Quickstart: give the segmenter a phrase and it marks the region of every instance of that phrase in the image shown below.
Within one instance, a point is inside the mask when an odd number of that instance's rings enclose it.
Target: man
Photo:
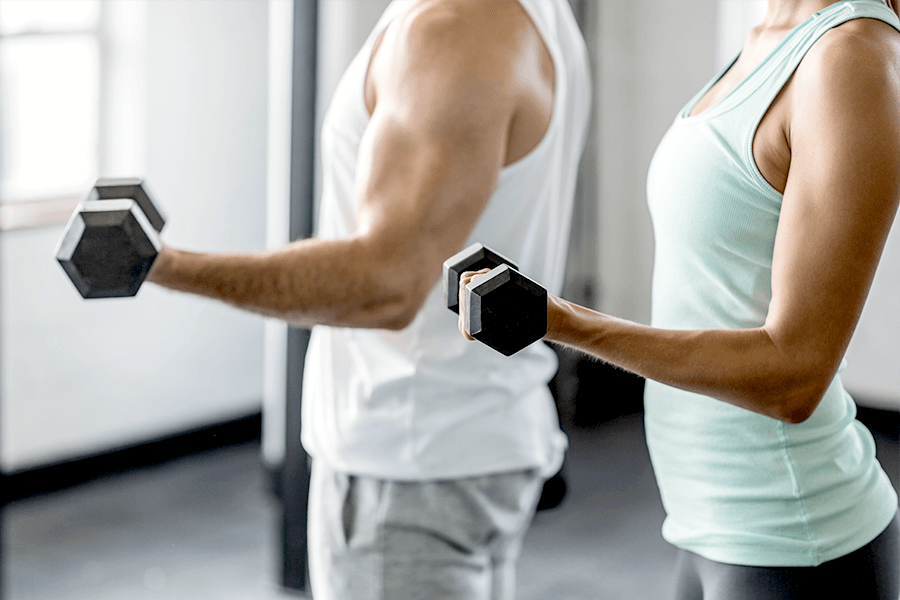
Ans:
[[[555,355],[544,345],[534,345],[509,359],[459,338],[437,285],[443,261],[474,241],[485,243],[517,262],[522,271],[546,283],[552,292],[561,289],[577,167],[586,134],[591,93],[585,46],[566,1],[426,0],[391,4],[340,81],[322,128],[323,189],[317,239],[303,240],[273,252],[211,256],[163,248],[148,278],[159,285],[220,300],[241,308],[296,323],[314,325],[304,380],[303,444],[313,458],[309,521],[311,582],[315,598],[512,598],[515,561],[545,478],[558,470],[566,444],[546,385],[556,369]]]

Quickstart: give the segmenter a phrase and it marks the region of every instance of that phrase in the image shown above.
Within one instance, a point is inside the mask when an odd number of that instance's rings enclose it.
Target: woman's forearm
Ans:
[[[685,390],[710,396],[757,413],[788,422],[804,421],[814,410],[834,375],[831,366],[818,365],[799,355],[778,347],[764,328],[733,330],[667,330],[654,328],[611,317],[551,296],[549,301],[547,341],[575,348],[640,376]]]

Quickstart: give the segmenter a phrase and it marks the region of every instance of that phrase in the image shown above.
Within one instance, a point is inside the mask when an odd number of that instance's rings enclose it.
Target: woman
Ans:
[[[664,538],[679,547],[677,599],[812,598],[850,588],[854,598],[897,599],[900,588],[897,495],[874,456],[873,438],[855,418],[855,405],[842,386],[839,372],[897,210],[900,189],[900,22],[892,7],[879,0],[770,0],[764,23],[750,32],[740,56],[687,104],[659,145],[648,175],[648,197],[656,238],[651,328],[620,320],[550,297],[547,340],[577,348],[646,378],[645,412],[647,440],[665,509]]]

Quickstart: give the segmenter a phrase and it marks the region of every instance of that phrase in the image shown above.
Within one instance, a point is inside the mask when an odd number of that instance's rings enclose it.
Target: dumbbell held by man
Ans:
[[[459,313],[458,300],[451,299],[451,293],[458,297],[460,278],[464,272],[490,269],[488,273],[467,285],[464,291],[466,305],[463,320],[466,333],[497,351],[507,356],[514,354],[542,338],[547,332],[547,292],[544,288],[518,271],[513,263],[501,255],[479,244],[475,244],[444,262],[444,287],[449,308]]]
[[[106,298],[134,296],[148,273],[161,247],[158,235],[165,223],[165,217],[151,198],[143,181],[137,178],[122,179],[99,179],[79,204],[66,227],[56,250],[57,259],[83,298]]]

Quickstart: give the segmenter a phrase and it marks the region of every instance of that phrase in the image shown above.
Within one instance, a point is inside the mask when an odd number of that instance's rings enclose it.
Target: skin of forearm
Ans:
[[[417,284],[407,281],[409,269],[397,269],[389,257],[379,257],[358,237],[345,240],[303,240],[274,251],[240,254],[211,254],[188,252],[165,247],[155,261],[147,280],[164,287],[221,301],[238,308],[300,325],[318,324],[345,327],[401,329],[407,325],[425,297]]]
[[[611,317],[551,296],[549,300],[547,341],[577,349],[637,375],[688,391],[706,395],[769,417],[792,423],[802,422],[811,415],[834,375],[834,369],[811,367],[804,360],[779,349],[765,328],[730,330],[698,330],[690,331],[658,329]]]

